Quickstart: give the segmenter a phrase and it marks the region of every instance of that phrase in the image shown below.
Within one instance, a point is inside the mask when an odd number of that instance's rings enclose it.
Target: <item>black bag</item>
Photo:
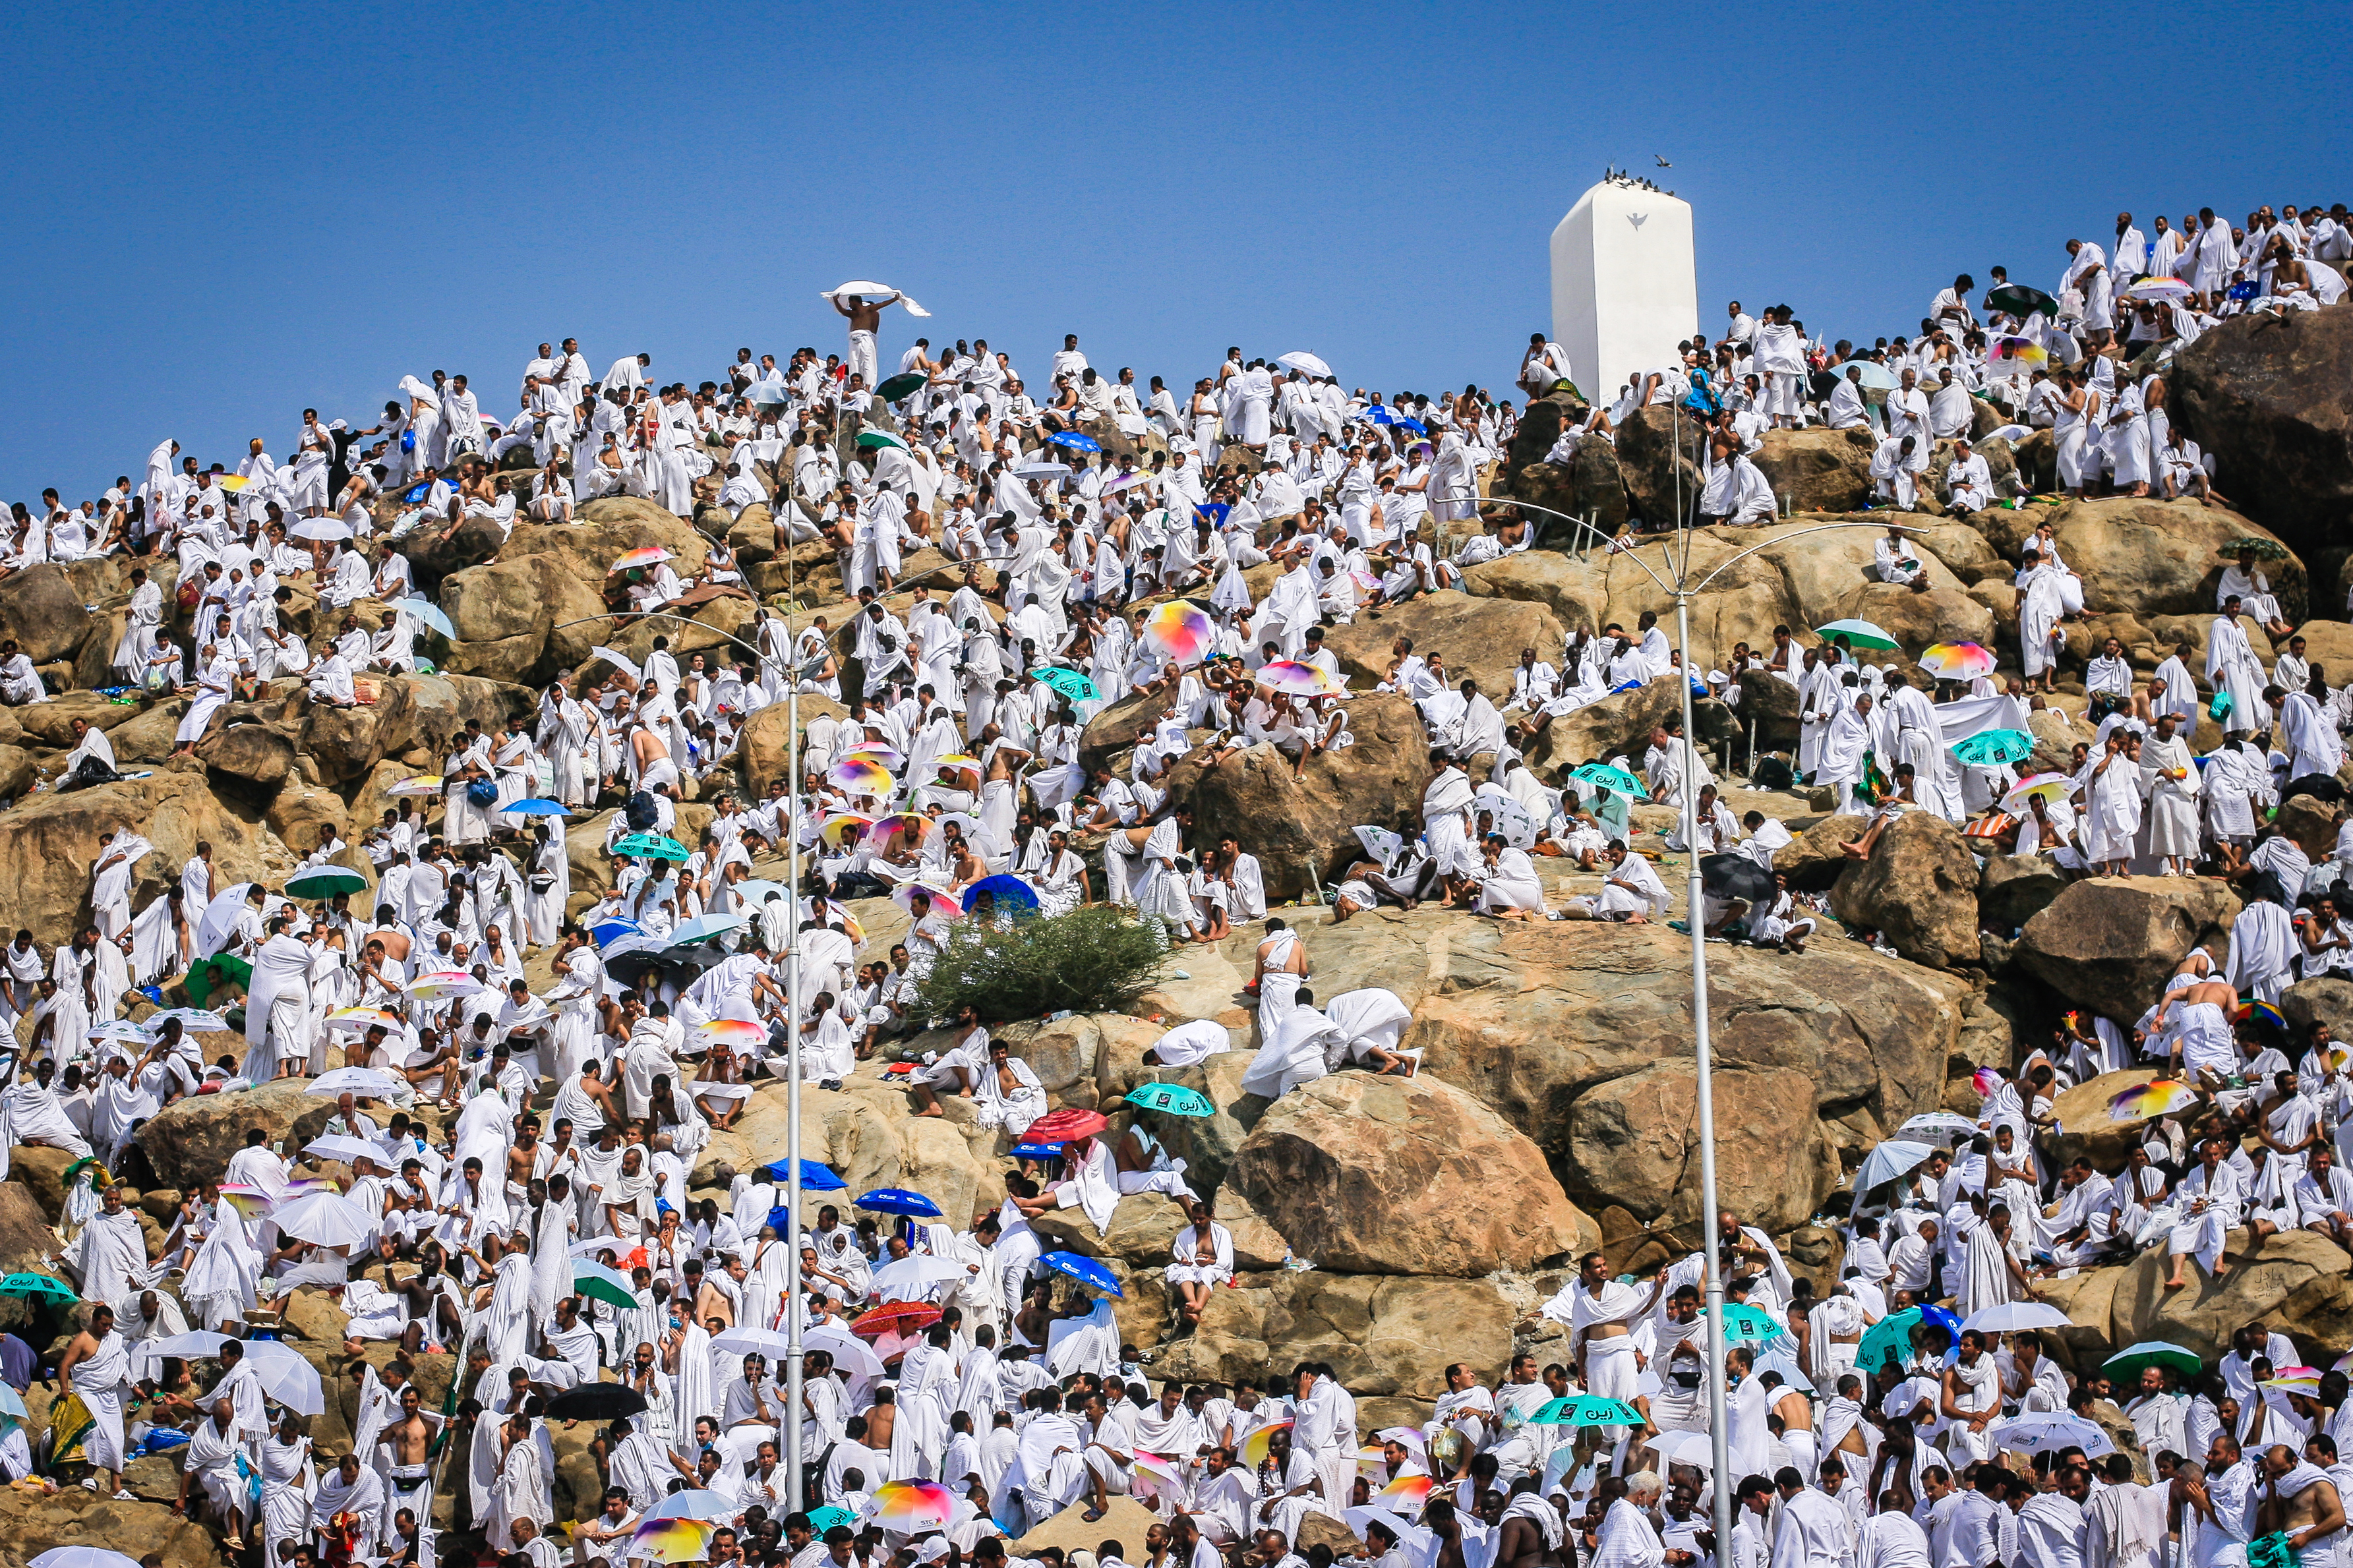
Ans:
[[[57,793],[64,793],[117,781],[121,775],[96,757],[86,757],[69,773],[57,783]]]
[[[814,1510],[824,1503],[822,1486],[828,1464],[838,1445],[828,1443],[814,1464],[805,1468],[803,1483],[803,1505],[805,1510]]]
[[[623,816],[633,832],[645,833],[652,831],[659,820],[658,807],[652,794],[641,790],[631,795],[625,804]]]
[[[1761,790],[1778,790],[1791,787],[1794,776],[1789,763],[1780,756],[1769,755],[1758,760],[1752,768],[1751,785]]]

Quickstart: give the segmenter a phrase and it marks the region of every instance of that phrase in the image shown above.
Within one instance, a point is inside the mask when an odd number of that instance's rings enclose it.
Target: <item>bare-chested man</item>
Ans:
[[[850,374],[860,376],[869,387],[878,384],[879,363],[876,335],[881,310],[903,298],[897,290],[872,301],[860,295],[836,295],[830,300],[837,311],[849,320],[847,368]]]

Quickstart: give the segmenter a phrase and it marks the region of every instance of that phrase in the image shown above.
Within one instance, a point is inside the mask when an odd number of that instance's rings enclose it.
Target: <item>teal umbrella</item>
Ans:
[[[1726,1303],[1723,1309],[1723,1322],[1727,1344],[1760,1344],[1780,1336],[1786,1331],[1770,1314],[1759,1309],[1738,1303]]]
[[[1894,390],[1900,386],[1900,379],[1881,364],[1868,360],[1852,360],[1831,367],[1831,374],[1844,381],[1850,368],[1861,371],[1860,384],[1866,389]]]
[[[1886,1315],[1867,1330],[1858,1346],[1856,1357],[1857,1369],[1867,1372],[1874,1371],[1885,1362],[1903,1363],[1910,1354],[1909,1331],[1920,1321],[1921,1314],[1916,1307]]]
[[[1207,1118],[1215,1115],[1214,1104],[1200,1093],[1183,1085],[1155,1083],[1141,1086],[1125,1095],[1126,1101],[1142,1109],[1164,1112],[1176,1116]]]
[[[1640,1426],[1645,1424],[1640,1413],[1623,1400],[1587,1395],[1574,1395],[1552,1400],[1528,1417],[1528,1426]]]
[[[1981,731],[1957,742],[1949,748],[1956,758],[1965,763],[1982,766],[2006,765],[2024,759],[2033,751],[2033,738],[2025,731],[2006,729]]]
[[[0,1293],[23,1297],[35,1300],[45,1300],[65,1305],[74,1304],[81,1299],[64,1282],[51,1276],[21,1271],[0,1279]]]
[[[623,837],[613,846],[613,852],[623,855],[684,861],[691,854],[683,846],[666,837],[648,834],[632,834]]]
[[[1063,697],[1074,701],[1095,700],[1100,694],[1091,679],[1077,671],[1060,668],[1048,668],[1031,671],[1030,678]]]
[[[827,1506],[810,1511],[807,1516],[812,1532],[819,1535],[837,1525],[850,1526],[856,1523],[857,1516],[847,1509],[837,1506]]]
[[[1570,775],[1573,779],[1595,784],[1634,798],[1648,799],[1648,792],[1642,782],[1624,771],[1604,763],[1593,763],[1577,767]]]

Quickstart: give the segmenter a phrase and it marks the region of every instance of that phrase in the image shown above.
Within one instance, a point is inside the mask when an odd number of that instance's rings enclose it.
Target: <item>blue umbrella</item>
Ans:
[[[1073,431],[1056,432],[1047,438],[1049,443],[1088,453],[1101,453],[1101,444],[1092,438]]]
[[[1399,417],[1393,421],[1397,426],[1416,434],[1428,435],[1428,426],[1412,418]]]
[[[1954,742],[1949,748],[1957,759],[1967,764],[1983,766],[2004,765],[2020,761],[2031,754],[2033,749],[2033,738],[2024,731],[1996,729],[1972,734]]]
[[[1012,1157],[1024,1160],[1038,1161],[1060,1159],[1066,1145],[1060,1143],[1035,1143],[1027,1142],[1015,1145],[1011,1152]]]
[[[598,922],[591,928],[592,939],[600,949],[623,937],[641,934],[642,929],[638,922],[619,917],[615,917]]]
[[[823,1163],[803,1159],[800,1163],[801,1187],[804,1192],[828,1192],[846,1189],[846,1182]],[[788,1160],[778,1160],[760,1168],[769,1180],[780,1184],[788,1182],[790,1172]]]
[[[569,816],[570,811],[558,801],[533,798],[517,801],[501,809],[504,815],[522,816]]]
[[[1209,522],[1213,528],[1222,528],[1232,510],[1229,503],[1214,502],[1195,505],[1194,510],[1197,520]]]
[[[1009,874],[995,874],[980,879],[965,889],[963,896],[966,908],[970,907],[975,895],[985,892],[989,893],[999,909],[1009,907],[1018,911],[1034,912],[1040,907],[1037,892],[1024,879]]]
[[[854,1201],[853,1208],[913,1217],[932,1218],[942,1217],[943,1212],[936,1204],[921,1194],[901,1189],[883,1188],[869,1192]]]
[[[699,916],[678,926],[671,934],[670,946],[688,945],[741,929],[746,923],[742,916],[732,913],[716,913]]]
[[[1386,405],[1373,404],[1366,411],[1364,416],[1377,424],[1387,426],[1394,423],[1397,417]]]
[[[393,607],[440,633],[444,637],[456,640],[454,626],[440,609],[427,600],[416,596],[393,601]]]
[[[1868,360],[1853,360],[1831,367],[1830,374],[1843,380],[1850,367],[1861,371],[1860,384],[1863,388],[1893,390],[1901,386],[1899,378],[1882,365]]]
[[[1116,1278],[1105,1265],[1099,1261],[1066,1251],[1056,1251],[1043,1255],[1039,1261],[1049,1268],[1113,1297],[1124,1298],[1124,1292]]]

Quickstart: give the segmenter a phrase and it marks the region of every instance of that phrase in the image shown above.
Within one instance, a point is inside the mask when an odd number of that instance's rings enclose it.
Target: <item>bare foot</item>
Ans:
[[[1859,859],[1867,858],[1865,852],[1858,841],[1846,841],[1841,843],[1840,847],[1843,855]]]

